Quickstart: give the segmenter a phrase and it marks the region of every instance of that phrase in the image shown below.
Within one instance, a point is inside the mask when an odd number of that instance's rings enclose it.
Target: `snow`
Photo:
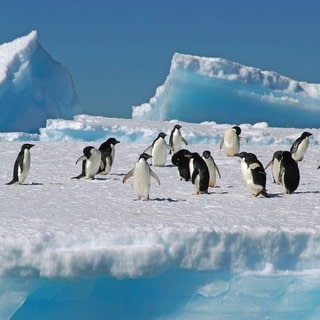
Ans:
[[[133,109],[133,120],[90,116],[82,114],[70,74],[43,49],[35,31],[0,47],[0,137],[1,159],[0,184],[1,210],[0,239],[0,319],[135,319],[139,320],[162,319],[246,319],[320,319],[320,233],[319,166],[320,162],[319,99],[319,85],[295,81],[270,71],[264,71],[218,58],[208,58],[174,54],[168,78],[149,102]],[[222,176],[209,194],[194,195],[191,182],[180,181],[177,170],[168,154],[165,167],[151,167],[160,179],[160,185],[151,180],[150,201],[136,201],[132,178],[123,184],[123,176],[133,168],[139,156],[162,130],[168,135],[177,122],[182,126],[181,130],[190,151],[200,152],[210,150]],[[281,187],[272,183],[271,169],[267,169],[267,188],[270,198],[251,196],[242,178],[239,158],[226,156],[219,146],[225,131],[234,125],[239,125],[247,142],[242,141],[241,150],[254,153],[265,166],[276,150],[287,150],[304,130],[312,133],[310,144],[304,159],[299,165],[301,178],[299,187],[292,195],[281,194]],[[119,140],[111,173],[106,176],[97,176],[95,180],[70,179],[81,172],[81,164],[75,164],[85,146],[91,145],[97,147],[110,136]],[[14,161],[24,141],[32,141],[30,172],[23,185],[5,185],[11,180]]]
[[[31,31],[29,34],[16,39],[10,42],[0,45],[0,110],[1,114],[0,123],[0,131],[7,132],[14,132],[18,131],[36,133],[40,127],[45,126],[46,120],[50,118],[57,118],[72,119],[73,115],[81,113],[81,108],[77,94],[75,90],[72,77],[66,67],[55,61],[41,45],[38,39],[37,31]]]
[[[289,127],[318,127],[317,119],[320,115],[320,84],[313,84],[294,80],[272,71],[265,71],[220,58],[193,56],[179,53],[175,53],[172,58],[170,70],[164,84],[158,87],[154,96],[148,102],[132,108],[132,119],[151,120],[167,120],[178,119],[189,122],[202,122],[208,120],[220,123],[241,122],[247,122],[252,123],[266,121],[272,126]],[[304,117],[300,116],[303,109]]]
[[[239,158],[227,157],[219,147],[219,138],[228,126],[211,123],[193,124],[180,122],[182,134],[189,141],[188,150],[200,152],[210,150],[219,168],[222,177],[208,195],[194,195],[191,182],[179,181],[177,168],[173,166],[168,154],[166,167],[153,167],[161,182],[160,186],[152,179],[150,195],[152,201],[136,201],[131,178],[123,185],[122,178],[134,165],[139,155],[153,140],[159,130],[169,134],[175,123],[131,120],[126,119],[96,118],[83,115],[73,122],[67,121],[50,122],[54,130],[63,130],[65,138],[60,141],[49,141],[40,137],[31,151],[31,170],[23,186],[5,185],[11,178],[13,164],[22,141],[0,141],[3,152],[0,190],[2,211],[0,263],[0,280],[5,288],[0,295],[0,318],[25,319],[37,313],[39,318],[48,317],[48,310],[53,313],[52,320],[62,312],[70,312],[70,319],[79,315],[83,302],[91,309],[95,303],[114,306],[111,310],[90,314],[95,318],[130,319],[214,319],[230,319],[238,312],[238,319],[246,319],[254,310],[257,319],[279,316],[286,309],[283,318],[297,319],[308,312],[304,303],[293,304],[292,300],[298,292],[301,300],[307,302],[311,294],[319,298],[320,238],[319,212],[320,212],[318,167],[320,158],[318,129],[311,130],[313,135],[304,161],[299,164],[301,181],[297,191],[289,195],[281,195],[281,187],[272,183],[271,169],[267,171],[267,188],[271,198],[255,198],[250,195],[242,179]],[[271,160],[274,150],[289,150],[291,144],[301,133],[301,129],[269,127],[265,122],[253,125],[241,124],[242,136],[248,138],[248,143],[242,142],[241,150],[255,153],[264,165]],[[116,157],[110,174],[93,180],[75,180],[70,178],[80,173],[81,166],[74,163],[86,145],[98,145],[112,135],[122,142],[116,145]],[[65,132],[76,131],[82,138],[90,123],[90,130],[103,131],[108,124],[105,136],[93,141],[70,139]],[[134,311],[129,307],[135,289],[145,286],[136,302],[140,306]],[[111,293],[123,294],[128,289],[127,297],[116,303]],[[318,317],[320,311],[317,303],[312,300],[308,305]],[[148,300],[157,299],[168,293],[172,298],[157,303]],[[120,303],[127,311],[117,314],[115,304]],[[154,305],[155,309],[147,309],[146,303]],[[162,281],[172,289],[169,294]],[[222,302],[226,307],[216,309]],[[267,309],[266,300],[273,306]]]

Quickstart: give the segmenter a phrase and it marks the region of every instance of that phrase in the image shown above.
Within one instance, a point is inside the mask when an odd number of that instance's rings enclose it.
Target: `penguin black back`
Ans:
[[[300,177],[299,168],[297,163],[292,157],[291,153],[288,151],[284,151],[282,157],[280,168],[280,181],[284,189],[284,192],[289,194],[295,191],[298,187],[300,181]]]

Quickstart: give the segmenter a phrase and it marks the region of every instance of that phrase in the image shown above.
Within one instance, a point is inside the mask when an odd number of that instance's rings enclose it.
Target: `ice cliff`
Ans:
[[[16,39],[11,42],[0,45],[0,131],[5,132],[37,132],[39,128],[45,126],[47,118],[59,118],[70,119],[76,114],[81,113],[81,108],[71,75],[67,68],[60,63],[54,60],[38,41],[37,31],[32,31],[27,35]]]
[[[294,80],[271,71],[264,71],[257,68],[246,66],[220,58],[210,58],[187,55],[176,53],[172,58],[170,71],[163,85],[158,87],[155,94],[148,103],[133,107],[132,118],[143,120],[169,120],[176,119],[188,122],[214,121],[218,123],[254,123],[266,120],[271,126],[290,127],[318,127],[320,112],[320,84],[312,84]],[[302,112],[304,116],[300,117]]]

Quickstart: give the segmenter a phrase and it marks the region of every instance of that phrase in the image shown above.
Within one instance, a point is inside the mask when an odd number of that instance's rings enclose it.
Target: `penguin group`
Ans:
[[[217,177],[221,178],[221,174],[210,150],[204,150],[200,153],[186,149],[188,145],[187,141],[181,134],[181,125],[176,124],[172,130],[167,144],[166,140],[167,134],[161,130],[151,144],[140,153],[134,167],[124,175],[122,182],[125,183],[129,178],[133,178],[133,188],[138,200],[150,200],[151,177],[160,185],[160,178],[150,167],[165,167],[168,155],[171,155],[171,164],[177,168],[180,181],[190,181],[193,186],[193,194],[209,194],[209,188],[216,188]],[[303,132],[293,143],[289,150],[278,150],[274,152],[271,160],[265,167],[254,153],[250,152],[240,151],[240,141],[248,141],[240,135],[242,129],[238,126],[234,126],[224,132],[220,146],[227,157],[239,158],[242,177],[247,188],[254,197],[262,196],[269,197],[266,186],[266,171],[270,166],[274,184],[282,186],[282,194],[291,194],[299,187],[300,179],[299,163],[303,160],[309,145],[310,132]],[[83,147],[82,153],[75,162],[76,166],[81,162],[81,173],[71,179],[95,179],[96,175],[109,175],[115,158],[115,146],[121,142],[111,136],[97,148],[91,145]],[[23,184],[29,172],[31,164],[31,154],[30,149],[36,145],[29,143],[25,143],[21,147],[14,164],[12,180],[6,185]]]

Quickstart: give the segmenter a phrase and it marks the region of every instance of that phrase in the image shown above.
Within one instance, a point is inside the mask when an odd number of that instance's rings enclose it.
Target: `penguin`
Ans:
[[[101,153],[101,164],[99,168],[98,174],[105,175],[109,174],[111,170],[112,165],[114,161],[115,155],[115,145],[121,142],[113,137],[108,139],[105,142],[100,145],[99,149]]]
[[[283,189],[283,193],[285,194],[289,194],[295,191],[298,187],[300,181],[300,177],[299,168],[297,163],[293,158],[290,152],[288,151],[283,151],[282,157],[280,165],[280,175],[279,173],[280,178],[279,179]]]
[[[31,163],[30,149],[36,145],[27,143],[22,145],[20,151],[17,156],[14,166],[13,173],[13,178],[9,183],[8,181],[7,185],[15,184],[19,184],[21,185],[25,180],[29,172]]]
[[[152,145],[145,149],[144,153],[150,154],[151,152],[152,159],[151,157],[151,162],[153,166],[165,166],[168,146],[165,140],[166,134],[167,133],[161,132],[160,132],[157,137],[153,142]]]
[[[266,170],[272,165],[272,171],[273,179],[275,184],[280,184],[280,165],[282,158],[283,151],[279,151],[281,150],[274,152],[272,159],[265,167],[265,171]]]
[[[158,177],[151,169],[147,160],[152,156],[145,153],[141,153],[135,167],[126,174],[123,179],[123,184],[132,176],[134,180],[133,183],[134,189],[138,197],[138,200],[149,200],[150,184],[152,176],[158,183],[160,186],[160,181]]]
[[[302,161],[304,157],[306,151],[309,145],[309,138],[312,134],[308,132],[303,132],[300,137],[295,140],[290,149],[290,153],[291,153],[293,159],[297,162]]]
[[[241,128],[239,126],[235,126],[225,132],[220,144],[220,149],[224,149],[225,152],[227,156],[234,156],[239,153],[240,147],[240,139],[247,141],[245,140],[247,139],[240,137],[241,132]]]
[[[191,177],[190,176],[190,170],[189,166],[190,158],[185,155],[191,156],[191,152],[189,150],[185,149],[180,149],[180,150],[173,154],[171,160],[173,164],[173,165],[177,166],[180,178],[180,180],[189,181]]]
[[[190,158],[190,162],[189,163],[191,179],[192,183],[194,186],[195,194],[201,194],[208,193],[209,181],[209,171],[207,166],[205,162],[201,156],[196,152],[195,152],[190,155],[185,155]]]
[[[221,175],[219,170],[209,150],[204,150],[206,151],[203,151],[202,157],[204,160],[208,168],[209,172],[209,187],[214,188],[214,187],[216,183],[216,172],[221,180]]]
[[[72,178],[75,179],[79,179],[83,178],[90,179],[94,179],[96,174],[97,174],[101,165],[102,160],[101,159],[101,151],[97,149],[92,146],[88,146],[83,149],[83,155],[78,158],[76,162],[77,165],[79,161],[82,161],[82,172],[77,176]]]
[[[255,154],[246,152],[242,152],[235,155],[241,158],[241,168],[244,181],[252,195],[256,196],[262,195],[268,197],[266,189],[266,174],[262,164],[257,158]]]
[[[188,144],[186,140],[182,137],[180,130],[182,125],[176,124],[171,132],[169,139],[170,153],[170,154],[172,153],[173,154],[181,149],[183,144],[187,145]]]

